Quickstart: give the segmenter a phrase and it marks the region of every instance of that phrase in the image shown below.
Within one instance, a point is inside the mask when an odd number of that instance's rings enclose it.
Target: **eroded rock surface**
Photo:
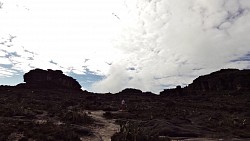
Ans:
[[[27,83],[20,84],[17,86],[28,88],[64,88],[77,90],[81,90],[81,86],[74,78],[67,76],[60,70],[50,70],[52,69],[45,70],[39,69],[35,69],[30,71],[24,75],[24,82],[26,82]]]
[[[192,84],[188,86],[188,89],[191,90],[212,91],[216,91],[233,90],[249,90],[250,82],[250,70],[246,70],[230,69],[222,69],[222,70],[215,72],[212,73],[208,75],[201,76],[194,80]]]
[[[173,89],[166,89],[159,94],[164,95],[178,95],[193,94],[203,92],[209,93],[210,92],[214,92],[218,93],[219,92],[223,93],[227,92],[234,93],[245,91],[249,91],[250,89],[250,70],[227,69],[226,69],[222,69],[222,70],[217,71],[207,75],[201,76],[200,76],[194,80],[191,84],[184,88],[182,88],[179,86]]]

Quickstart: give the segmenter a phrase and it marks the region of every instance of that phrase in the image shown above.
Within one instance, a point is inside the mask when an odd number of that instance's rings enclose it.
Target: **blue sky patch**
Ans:
[[[91,85],[96,82],[100,81],[106,77],[102,75],[97,75],[96,73],[91,71],[87,69],[85,74],[77,74],[72,72],[67,75],[69,75],[74,78],[79,82],[82,87],[88,90],[92,89],[91,88]]]
[[[233,62],[245,61],[249,61],[250,63],[250,53],[247,54],[237,59],[230,61]]]
[[[21,72],[17,72],[17,73],[10,77],[0,77],[0,85],[7,85],[14,86],[20,83],[23,83],[23,73]]]

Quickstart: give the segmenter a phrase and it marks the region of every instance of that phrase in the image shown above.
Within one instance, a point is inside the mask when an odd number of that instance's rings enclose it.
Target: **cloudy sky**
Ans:
[[[95,92],[117,92],[128,87],[136,88],[146,91],[151,91],[157,93],[167,88],[171,88],[177,85],[187,86],[191,81],[197,77],[224,68],[250,69],[250,0],[104,0],[14,0],[0,0],[0,85],[14,85],[23,81],[22,75],[30,70],[36,68],[49,69],[60,69],[66,74],[76,78],[83,88]]]

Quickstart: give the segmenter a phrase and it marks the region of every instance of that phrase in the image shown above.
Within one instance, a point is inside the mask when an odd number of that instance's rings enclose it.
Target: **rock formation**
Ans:
[[[133,88],[127,88],[123,90],[116,94],[123,95],[128,95],[139,96],[137,95],[144,96],[153,96],[157,95],[153,93],[148,91],[146,92],[142,92],[141,90]]]
[[[129,95],[135,95],[142,94],[142,91],[137,89],[131,88],[127,88],[125,89],[118,93],[118,94]]]
[[[162,95],[177,95],[194,94],[197,92],[223,92],[228,91],[232,92],[245,91],[250,91],[250,70],[227,69],[226,69],[222,69],[220,70],[207,75],[201,76],[200,76],[194,80],[191,84],[184,88],[182,88],[179,86],[174,89],[166,89],[159,94]]]
[[[183,95],[183,88],[180,87],[182,86],[177,85],[179,86],[175,86],[177,87],[173,89],[164,89],[164,91],[160,92],[160,95],[164,95],[173,96],[171,95],[175,96],[178,96]]]
[[[65,89],[63,88],[68,89],[81,90],[81,86],[76,80],[71,77],[67,76],[60,70],[52,70],[50,69],[46,70],[38,69],[34,69],[25,74],[24,75],[24,82],[27,82],[25,83],[17,85],[20,87],[31,88],[47,88],[51,89],[55,88],[56,89],[58,88]]]
[[[250,70],[246,70],[230,69],[223,69],[219,71],[217,71],[207,75],[201,76],[194,80],[193,83],[188,86],[188,90],[210,91],[230,91],[245,90],[249,90],[250,82]]]

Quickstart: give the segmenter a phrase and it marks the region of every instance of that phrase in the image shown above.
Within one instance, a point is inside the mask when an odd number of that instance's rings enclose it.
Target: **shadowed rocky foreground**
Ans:
[[[107,136],[112,136],[110,140],[115,141],[158,141],[181,140],[250,140],[250,70],[225,69],[195,79],[192,84],[184,88],[178,86],[174,89],[167,89],[163,91],[159,95],[134,89],[127,89],[115,94],[96,94],[81,90],[77,81],[72,78],[65,75],[60,71],[46,70],[37,69],[25,74],[24,79],[25,83],[14,86],[0,86],[0,140],[44,141],[47,140],[70,140],[74,141],[81,140],[109,140]],[[124,98],[128,107],[123,111],[119,111],[121,102]]]

